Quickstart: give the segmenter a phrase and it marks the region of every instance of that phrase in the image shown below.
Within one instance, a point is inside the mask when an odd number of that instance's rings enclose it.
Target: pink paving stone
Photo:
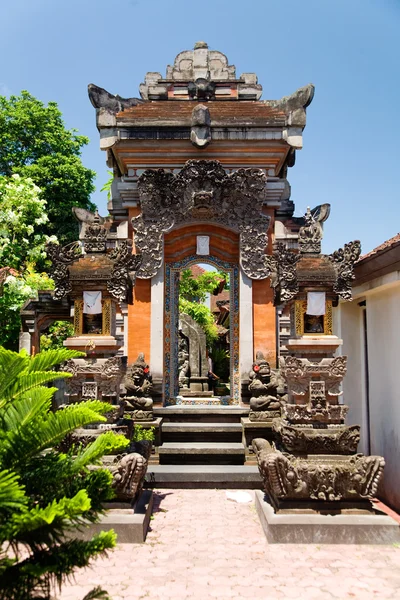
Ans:
[[[252,504],[240,504],[227,500],[225,490],[157,490],[155,494],[156,517],[151,521],[151,530],[144,545],[120,545],[108,558],[95,561],[92,568],[78,572],[75,581],[65,585],[59,600],[80,600],[93,582],[107,589],[113,600],[185,600],[189,598],[206,600],[210,598],[237,600],[248,598],[259,600],[271,600],[294,597],[321,600],[328,598],[348,599],[377,598],[399,599],[400,595],[399,567],[400,563],[400,549],[390,546],[268,545],[266,541]]]

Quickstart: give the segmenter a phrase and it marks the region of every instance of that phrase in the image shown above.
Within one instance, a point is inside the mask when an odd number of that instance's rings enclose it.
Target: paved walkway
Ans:
[[[114,600],[169,600],[202,599],[234,600],[249,598],[256,600],[273,600],[281,598],[335,599],[400,599],[400,548],[395,546],[283,545],[268,545],[258,520],[253,503],[239,503],[228,499],[226,490],[156,490],[154,513],[146,543],[142,545],[121,545],[105,559],[97,560],[90,569],[79,571],[74,582],[64,587],[60,599],[65,600],[81,600],[85,594],[96,585],[102,585]]]

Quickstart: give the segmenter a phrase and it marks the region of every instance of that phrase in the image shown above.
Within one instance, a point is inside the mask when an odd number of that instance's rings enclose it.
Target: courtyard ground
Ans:
[[[332,545],[268,545],[255,511],[254,502],[240,503],[227,497],[230,492],[223,490],[155,490],[154,512],[146,543],[141,545],[126,544],[118,546],[107,558],[97,560],[90,569],[78,571],[75,580],[64,586],[59,600],[81,600],[85,594],[98,584],[108,591],[113,600],[165,600],[206,599],[232,600],[250,598],[257,600],[272,600],[281,598],[318,599],[400,599],[400,548],[395,545],[378,546]]]

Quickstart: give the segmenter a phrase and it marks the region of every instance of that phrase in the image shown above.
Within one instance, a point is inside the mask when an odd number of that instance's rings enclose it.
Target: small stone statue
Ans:
[[[152,388],[152,377],[150,373],[149,365],[145,361],[144,354],[141,353],[131,367],[123,382],[126,390],[126,395],[120,404],[122,415],[125,409],[132,411],[132,416],[134,420],[148,421],[153,420],[153,400],[149,394]]]
[[[301,253],[321,253],[321,242],[323,235],[322,225],[321,222],[314,218],[309,207],[307,207],[307,211],[304,217],[304,224],[299,231],[299,248]]]
[[[249,376],[250,379],[249,390],[252,394],[250,401],[250,408],[249,417],[251,421],[262,421],[281,416],[281,402],[278,395],[278,390],[280,383],[275,374],[271,373],[271,369],[262,352],[257,351],[256,358]]]
[[[188,389],[189,379],[189,358],[188,343],[186,339],[182,336],[179,340],[178,361],[178,375],[179,389]]]

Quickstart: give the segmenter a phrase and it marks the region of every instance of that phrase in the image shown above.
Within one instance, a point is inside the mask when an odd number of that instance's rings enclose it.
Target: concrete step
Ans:
[[[172,422],[163,423],[162,428],[162,442],[242,442],[242,427],[240,423],[230,423],[192,422]]]
[[[242,443],[236,442],[225,443],[221,442],[165,442],[158,448],[160,464],[243,464],[245,459],[245,449]]]
[[[262,481],[257,466],[235,465],[213,465],[205,464],[183,465],[164,465],[149,465],[146,477],[145,487],[150,488],[156,487],[169,488],[206,488],[229,489],[262,489]]]
[[[162,428],[163,433],[166,432],[172,433],[181,432],[204,432],[204,433],[212,431],[219,432],[236,432],[242,433],[242,427],[241,423],[227,422],[229,423],[197,422],[188,422],[167,422],[163,423]]]
[[[240,423],[240,418],[248,416],[249,411],[249,407],[231,406],[197,406],[183,405],[179,406],[178,405],[165,407],[155,408],[154,413],[155,417],[163,417],[163,423],[170,422],[209,422],[213,423],[220,422],[233,422]]]

